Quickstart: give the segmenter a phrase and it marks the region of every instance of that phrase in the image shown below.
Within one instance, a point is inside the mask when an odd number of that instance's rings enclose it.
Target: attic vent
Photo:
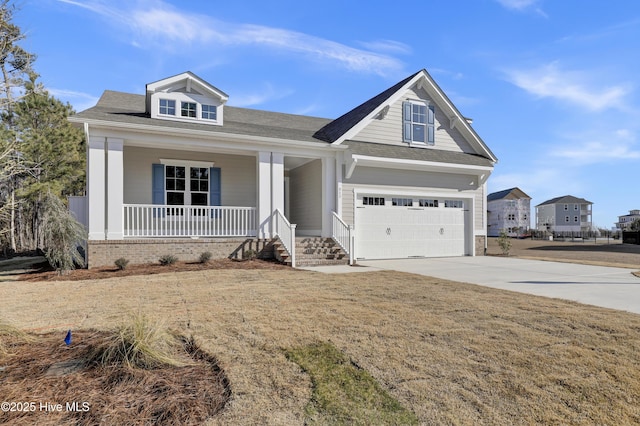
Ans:
[[[387,105],[374,117],[379,120],[380,120],[384,119],[387,114],[389,110],[389,105]]]

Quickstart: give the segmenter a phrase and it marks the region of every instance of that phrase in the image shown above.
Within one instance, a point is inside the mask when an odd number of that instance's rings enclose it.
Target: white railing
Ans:
[[[189,206],[182,206],[125,204],[123,208],[123,231],[124,237],[152,238],[159,237],[233,237],[256,236],[256,208],[252,207]]]
[[[349,255],[349,264],[353,266],[354,260],[354,238],[352,225],[348,225],[340,218],[336,212],[332,212],[332,239]]]
[[[278,237],[290,255],[292,263],[291,266],[296,267],[295,248],[295,238],[296,224],[291,224],[280,210],[276,209],[272,216],[273,222],[273,233],[274,237]]]

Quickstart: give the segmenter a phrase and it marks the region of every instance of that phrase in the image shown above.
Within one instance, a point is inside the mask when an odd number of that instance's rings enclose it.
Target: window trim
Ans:
[[[176,116],[176,101],[175,99],[163,98],[159,98],[158,103],[158,114],[163,116],[174,117]],[[171,108],[173,111],[173,113],[166,112],[162,112],[163,108],[168,112]],[[167,105],[163,106],[162,103],[163,101],[167,103]],[[171,106],[168,104],[172,103],[173,105]]]
[[[403,128],[402,129],[402,140],[410,145],[423,146],[431,146],[435,145],[435,108],[433,104],[428,101],[409,99],[403,102],[402,109]],[[414,122],[414,106],[418,106],[425,107],[425,123]],[[414,140],[414,125],[424,126],[424,131],[425,141]]]
[[[191,193],[206,193],[207,202],[206,206],[209,206],[211,202],[210,196],[211,186],[211,178],[210,171],[212,167],[214,167],[215,162],[209,162],[186,160],[164,159],[160,159],[160,163],[165,167],[164,176],[164,195],[165,205],[168,205],[168,192],[183,192],[185,204],[181,206],[193,206],[192,201]],[[169,190],[167,188],[166,181],[167,177],[166,168],[167,166],[176,167],[185,167],[185,191]],[[208,170],[208,178],[207,191],[191,191],[191,178],[190,176],[191,168],[203,168]],[[204,207],[203,205],[195,205],[197,206]],[[189,204],[186,203],[188,200]]]

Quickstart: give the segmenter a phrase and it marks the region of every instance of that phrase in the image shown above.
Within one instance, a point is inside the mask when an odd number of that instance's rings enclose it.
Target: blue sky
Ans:
[[[592,200],[594,224],[609,229],[621,214],[640,207],[640,186],[637,182],[640,168],[640,1],[613,0],[605,6],[598,0],[424,0],[349,2],[344,0],[315,2],[295,0],[249,1],[107,0],[21,0],[15,20],[27,37],[22,46],[39,56],[34,66],[49,91],[79,111],[95,104],[104,89],[142,94],[147,83],[190,70],[230,95],[229,105],[333,118],[338,116],[418,70],[425,67],[464,115],[473,119],[476,130],[500,160],[488,183],[490,192],[518,186],[532,197],[532,207],[554,197],[568,194]]]

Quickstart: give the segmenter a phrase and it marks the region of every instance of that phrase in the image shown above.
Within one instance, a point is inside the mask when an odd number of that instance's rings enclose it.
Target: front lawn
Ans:
[[[37,282],[16,281],[0,283],[1,318],[33,333],[59,332],[61,343],[66,330],[112,329],[133,311],[162,319],[169,328],[196,339],[202,349],[216,357],[227,376],[233,393],[227,406],[208,424],[301,424],[308,420],[314,389],[309,367],[302,368],[291,356],[292,351],[322,342],[329,343],[354,365],[371,375],[388,395],[425,424],[640,424],[640,315],[390,271],[335,275],[286,269],[274,270],[237,270],[227,269],[121,277],[101,280]]]

